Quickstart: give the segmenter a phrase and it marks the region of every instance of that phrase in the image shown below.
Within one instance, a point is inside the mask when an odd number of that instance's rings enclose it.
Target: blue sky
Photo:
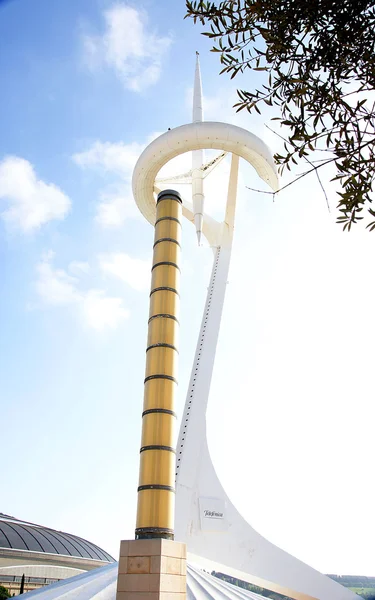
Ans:
[[[84,536],[117,556],[119,540],[133,535],[135,514],[152,230],[138,213],[131,196],[130,181],[135,159],[152,136],[190,120],[195,51],[200,50],[207,119],[228,120],[249,128],[277,150],[279,142],[263,125],[264,118],[233,114],[235,86],[219,74],[218,57],[209,53],[209,43],[184,15],[184,1],[130,3],[93,0],[15,0],[0,4],[0,219],[1,299],[0,392],[2,431],[1,512]],[[370,549],[375,530],[373,518],[373,338],[373,236],[359,228],[347,236],[335,224],[335,190],[324,176],[332,210],[330,214],[315,178],[303,179],[276,198],[248,192],[245,185],[259,188],[259,180],[250,169],[243,168],[240,180],[236,239],[209,409],[209,439],[216,467],[232,499],[252,525],[271,540],[321,571],[374,575]],[[194,231],[184,226],[179,409],[181,413],[211,262],[210,248],[196,248]],[[224,164],[208,190],[207,209],[217,215],[228,166]],[[256,83],[248,74],[240,85],[252,87]],[[177,171],[189,163],[184,158],[173,167]]]

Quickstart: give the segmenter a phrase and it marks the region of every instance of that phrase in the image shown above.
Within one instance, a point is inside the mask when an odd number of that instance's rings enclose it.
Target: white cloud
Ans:
[[[37,267],[38,278],[35,284],[36,290],[38,294],[46,304],[53,306],[64,306],[78,302],[81,299],[77,289],[78,280],[67,274],[64,270],[53,268],[52,261],[55,255],[49,251],[44,257]]]
[[[42,259],[37,268],[38,277],[35,283],[36,292],[44,304],[48,306],[72,306],[81,315],[88,326],[99,331],[116,328],[125,319],[129,317],[129,311],[124,307],[122,298],[107,296],[104,290],[96,289],[91,289],[87,291],[80,289],[80,282],[77,277],[73,277],[62,269],[57,269],[53,264],[54,253],[49,252]],[[74,261],[68,266],[72,270],[87,272],[89,268],[88,264]]]
[[[71,272],[75,274],[80,275],[83,273],[87,274],[90,270],[90,266],[89,263],[81,261],[74,261],[70,262],[69,267],[68,267]]]
[[[121,194],[121,188],[115,195],[107,192],[101,194],[101,201],[98,203],[96,211],[95,220],[104,227],[121,227],[128,218],[135,218],[139,216],[131,191],[130,186],[123,186]]]
[[[76,164],[83,168],[97,168],[104,169],[105,171],[114,173],[122,177],[129,178],[133,168],[144,146],[137,143],[125,144],[121,142],[117,143],[95,141],[88,150],[74,154],[72,158]]]
[[[131,257],[124,253],[113,253],[109,254],[104,254],[99,256],[99,263],[100,269],[104,272],[122,280],[139,292],[145,290],[150,286],[150,275],[151,261],[131,258]]]
[[[145,143],[134,142],[127,144],[120,142],[102,142],[98,140],[93,143],[88,149],[82,152],[73,154],[72,158],[75,163],[82,168],[88,168],[97,169],[120,176],[123,179],[130,181],[135,164],[141,153],[153,140],[160,136],[162,132],[155,131],[146,138]]]
[[[82,168],[97,169],[120,177],[121,181],[101,192],[95,216],[95,220],[104,227],[121,227],[128,218],[137,218],[140,214],[135,204],[131,189],[131,178],[134,166],[143,149],[154,139],[159,136],[161,132],[153,132],[146,140],[144,144],[135,142],[128,144],[96,141],[86,150],[72,156],[73,161]]]
[[[90,290],[83,299],[83,310],[85,318],[89,326],[97,330],[114,329],[118,326],[121,321],[129,317],[129,311],[123,307],[122,299],[117,297],[108,297],[103,290]]]
[[[87,150],[73,155],[73,161],[82,168],[98,169],[121,177],[124,181],[113,187],[105,189],[100,195],[100,200],[97,206],[95,220],[104,227],[118,227],[123,225],[126,219],[137,217],[138,213],[132,195],[130,183],[132,172],[135,164],[144,147],[145,146],[137,143],[126,144],[95,141]]]
[[[6,199],[8,206],[1,213],[2,219],[10,226],[25,232],[31,232],[52,220],[62,220],[68,212],[71,206],[71,201],[57,186],[38,179],[33,167],[30,162],[22,158],[14,156],[7,156],[0,163],[0,198]]]
[[[113,69],[126,88],[135,91],[140,91],[157,82],[160,76],[162,65],[162,61],[172,41],[170,36],[160,37],[148,28],[147,17],[145,13],[123,3],[116,3],[108,10],[104,12],[105,28],[104,33],[98,36],[86,35],[84,39],[84,51],[86,63],[92,70],[104,64]]]

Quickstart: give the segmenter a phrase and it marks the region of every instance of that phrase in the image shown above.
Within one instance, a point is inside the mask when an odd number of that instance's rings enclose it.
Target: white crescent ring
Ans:
[[[180,126],[163,134],[151,142],[141,154],[135,166],[132,181],[133,194],[137,205],[142,214],[151,224],[155,224],[156,206],[154,194],[155,179],[161,168],[173,158],[186,152],[201,149],[212,149],[223,150],[241,157],[254,167],[258,174],[275,192],[278,188],[278,178],[272,155],[268,147],[259,137],[240,127],[225,123],[204,121]]]

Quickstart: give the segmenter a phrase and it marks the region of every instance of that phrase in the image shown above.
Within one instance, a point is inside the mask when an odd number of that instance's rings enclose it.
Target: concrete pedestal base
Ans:
[[[148,540],[139,540],[121,541],[116,600],[186,600],[186,544],[163,539],[152,539]]]

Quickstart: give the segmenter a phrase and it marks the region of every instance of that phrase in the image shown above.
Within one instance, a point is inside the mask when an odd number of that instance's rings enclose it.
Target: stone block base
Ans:
[[[119,562],[116,600],[186,600],[186,544],[163,539],[121,541]]]

